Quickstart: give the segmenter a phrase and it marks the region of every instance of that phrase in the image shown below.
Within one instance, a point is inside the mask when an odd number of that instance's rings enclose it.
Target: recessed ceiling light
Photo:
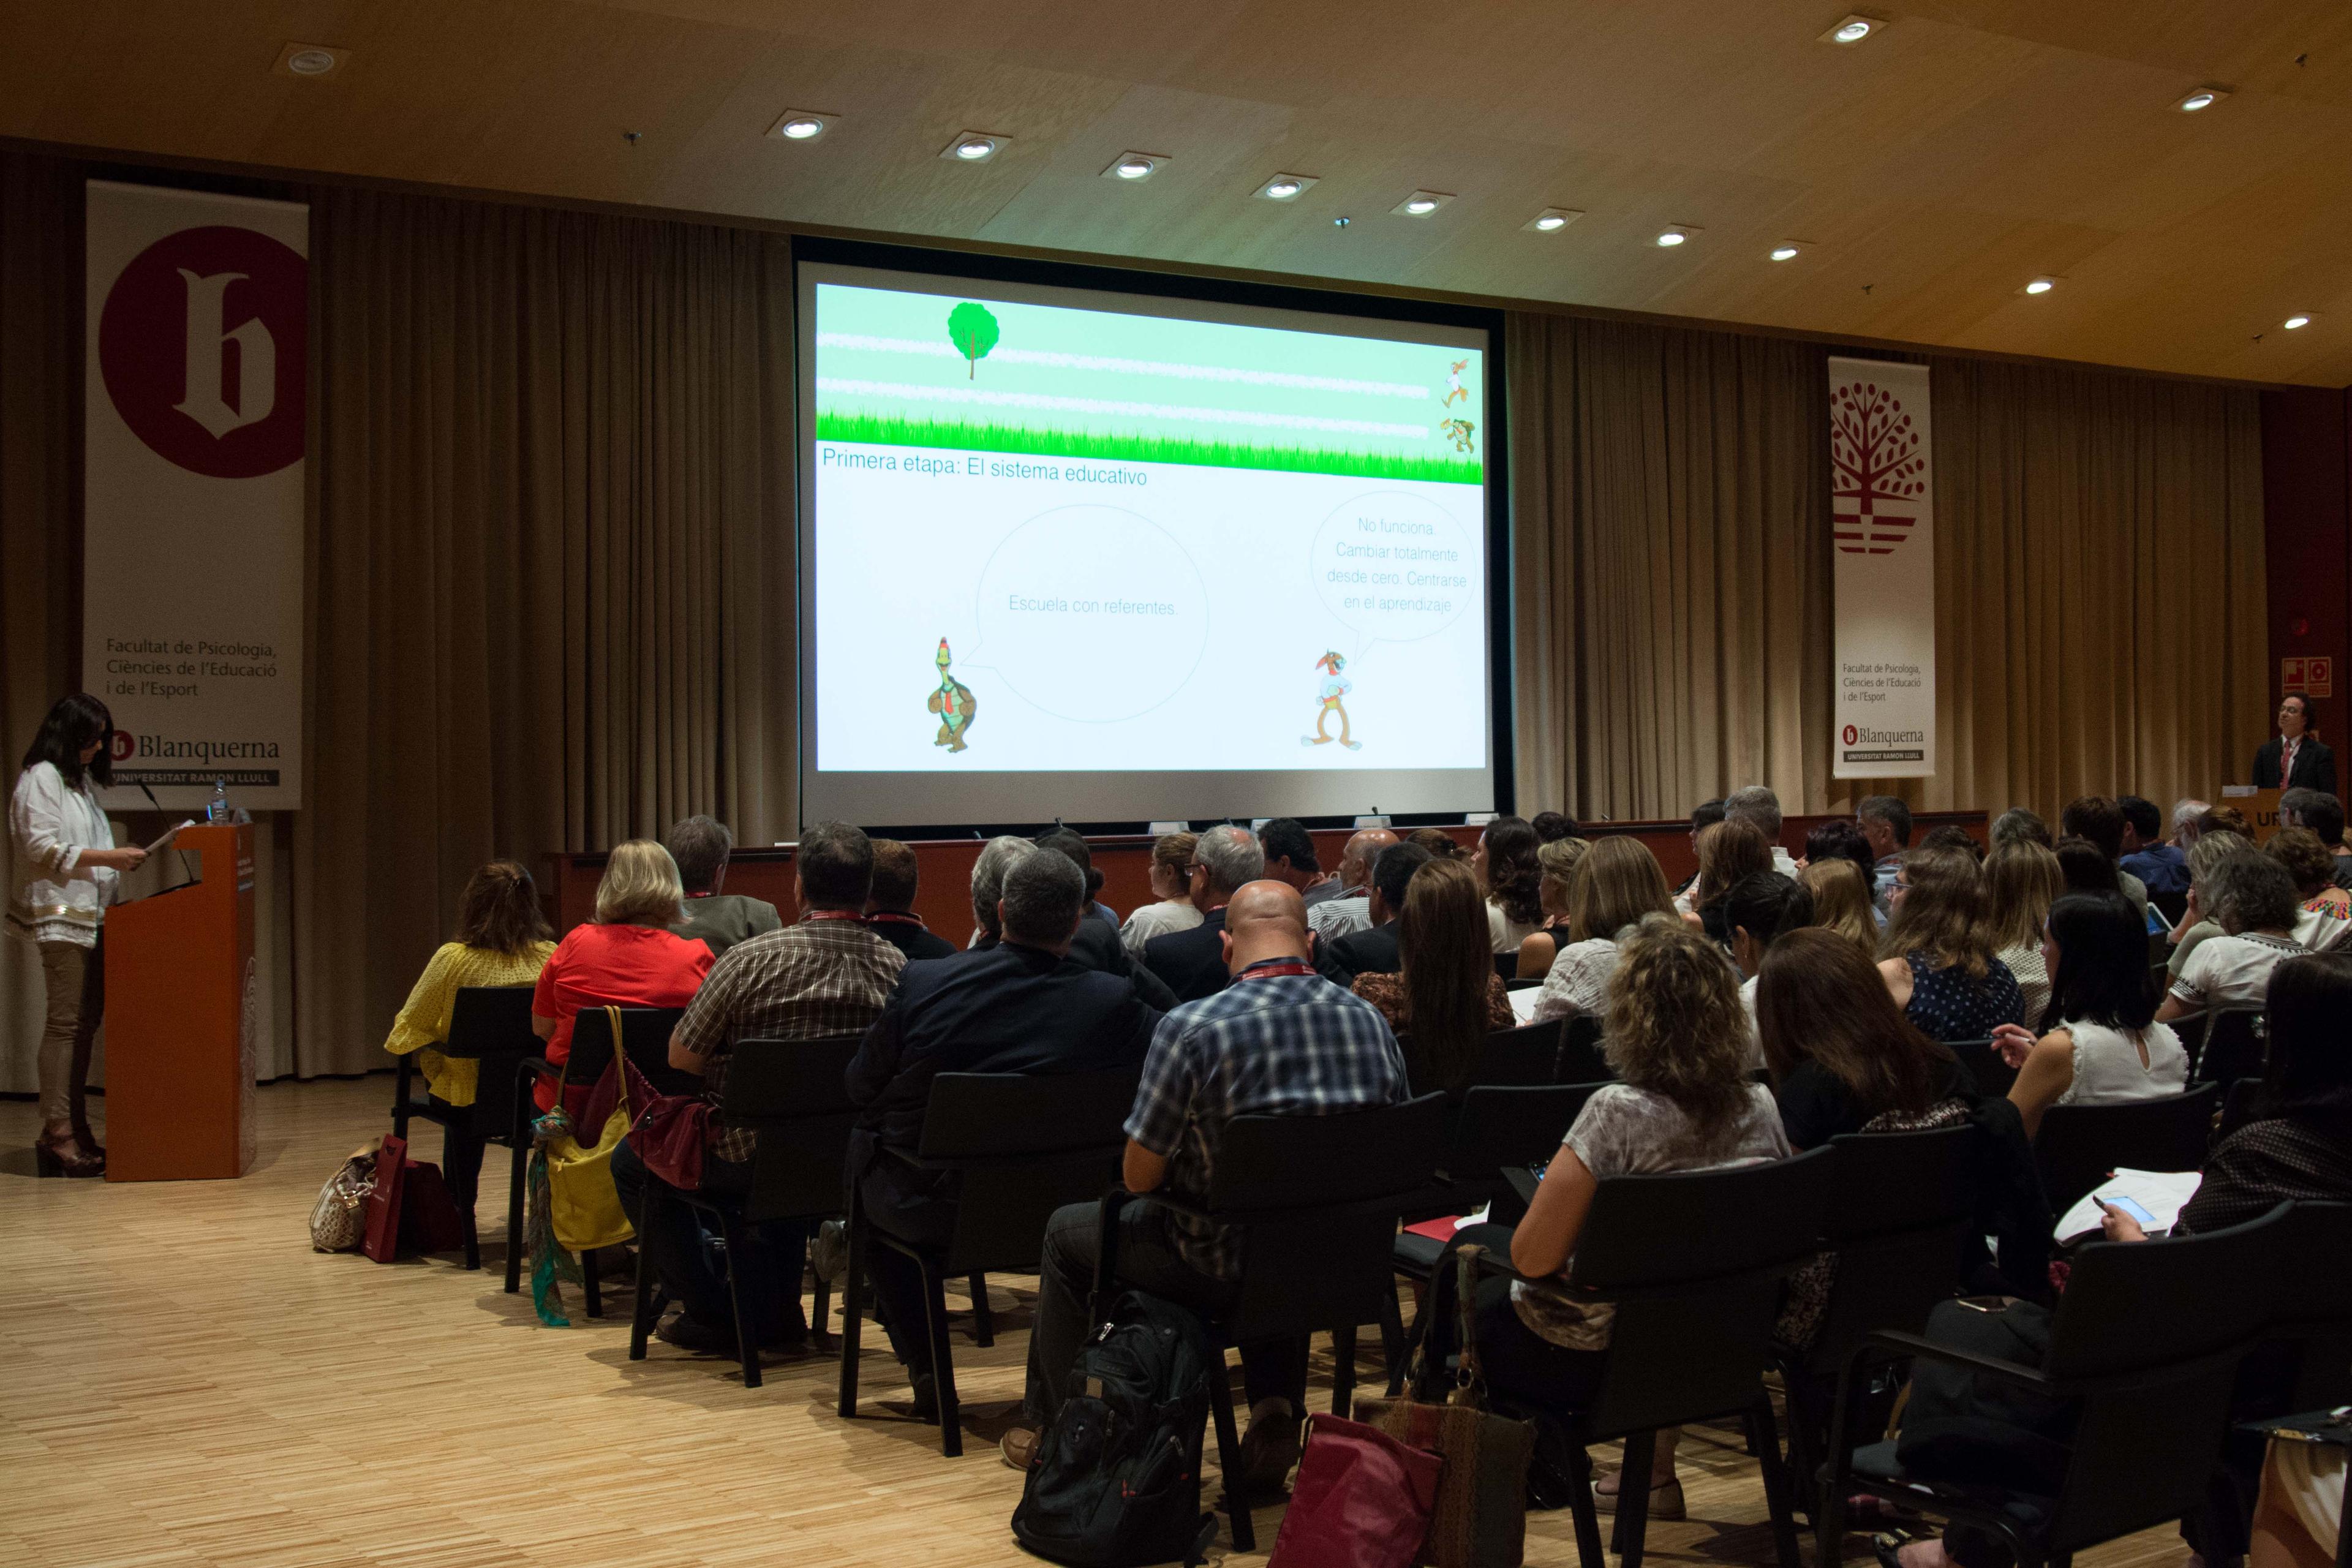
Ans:
[[[1278,174],[1261,184],[1254,194],[1260,197],[1278,202],[1292,201],[1317,184],[1319,177],[1288,174]]]
[[[2297,330],[2309,324],[2312,318],[2306,313],[2297,313],[2287,318],[2283,323],[2284,330]]]
[[[1819,37],[1819,41],[1840,46],[1853,46],[1875,35],[1885,24],[1882,19],[1852,13]]]
[[[2051,291],[2055,286],[2055,279],[2047,277],[2033,279],[2024,286],[2023,292],[2029,295],[2040,295]]]
[[[1796,241],[1783,241],[1772,247],[1769,254],[1769,259],[1779,262],[1793,259],[1801,253],[1802,247]]]
[[[772,125],[766,134],[778,139],[798,142],[812,141],[824,134],[837,116],[823,112],[800,110],[787,110]]]
[[[1675,247],[1684,244],[1699,231],[1691,226],[1675,225],[1663,229],[1655,237],[1654,243],[1661,247]]]
[[[1391,209],[1392,213],[1402,216],[1423,217],[1428,216],[1454,199],[1450,195],[1417,189]]]
[[[2206,85],[2193,90],[2178,100],[2174,107],[2179,111],[2186,113],[2196,113],[2210,108],[2230,95],[2227,89]]]
[[[1585,215],[1580,209],[1549,207],[1542,210],[1534,219],[1522,226],[1526,230],[1541,233],[1556,232]]]
[[[349,58],[349,50],[329,46],[296,42],[286,45],[278,57],[276,69],[284,74],[309,79],[322,77],[337,70]]]
[[[1139,182],[1151,177],[1168,160],[1164,155],[1129,151],[1123,153],[1101,172],[1103,177],[1129,183]]]
[[[959,133],[939,155],[945,160],[964,163],[978,163],[991,160],[1010,144],[1008,138],[988,133],[964,132]]]

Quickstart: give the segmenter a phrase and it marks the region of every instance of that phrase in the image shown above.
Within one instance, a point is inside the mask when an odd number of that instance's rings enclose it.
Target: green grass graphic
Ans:
[[[1328,447],[1257,446],[1135,435],[1098,434],[1013,425],[910,419],[896,416],[819,410],[814,431],[819,440],[936,447],[1047,457],[1180,464],[1234,468],[1309,472],[1364,478],[1478,484],[1483,479],[1483,464],[1472,458],[1383,454]]]

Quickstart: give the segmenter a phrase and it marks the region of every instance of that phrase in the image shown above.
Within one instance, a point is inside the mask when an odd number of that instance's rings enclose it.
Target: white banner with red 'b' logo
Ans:
[[[1833,776],[1844,778],[1921,777],[1937,772],[1933,460],[1928,366],[1831,357],[1829,361],[1834,631]]]
[[[84,687],[107,703],[115,722],[112,807],[143,807],[145,784],[172,810],[202,805],[225,781],[233,804],[269,810],[301,805],[303,561],[307,380],[307,205],[91,180],[87,190]]]

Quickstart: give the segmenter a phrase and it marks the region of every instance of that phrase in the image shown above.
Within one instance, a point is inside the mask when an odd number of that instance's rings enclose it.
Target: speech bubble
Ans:
[[[1209,621],[1206,590],[1197,565],[1168,531],[1134,511],[1103,504],[1076,504],[1043,512],[1020,525],[998,545],[981,572],[976,605],[981,641],[959,664],[994,671],[1020,697],[1050,716],[1078,722],[1108,723],[1140,716],[1165,702],[1192,677],[1206,647]]]
[[[1413,642],[1434,635],[1452,624],[1478,596],[1484,563],[1465,530],[1435,502],[1408,492],[1377,491],[1356,497],[1333,511],[1318,528],[1309,547],[1309,572],[1318,595],[1330,614],[1360,636],[1359,649],[1374,642]]]

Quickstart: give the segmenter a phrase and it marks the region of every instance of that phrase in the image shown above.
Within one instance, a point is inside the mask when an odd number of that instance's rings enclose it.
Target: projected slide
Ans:
[[[1486,761],[1483,360],[1475,348],[1023,302],[987,291],[947,293],[821,283],[815,289],[814,452],[817,770],[856,773],[1484,768]]]

